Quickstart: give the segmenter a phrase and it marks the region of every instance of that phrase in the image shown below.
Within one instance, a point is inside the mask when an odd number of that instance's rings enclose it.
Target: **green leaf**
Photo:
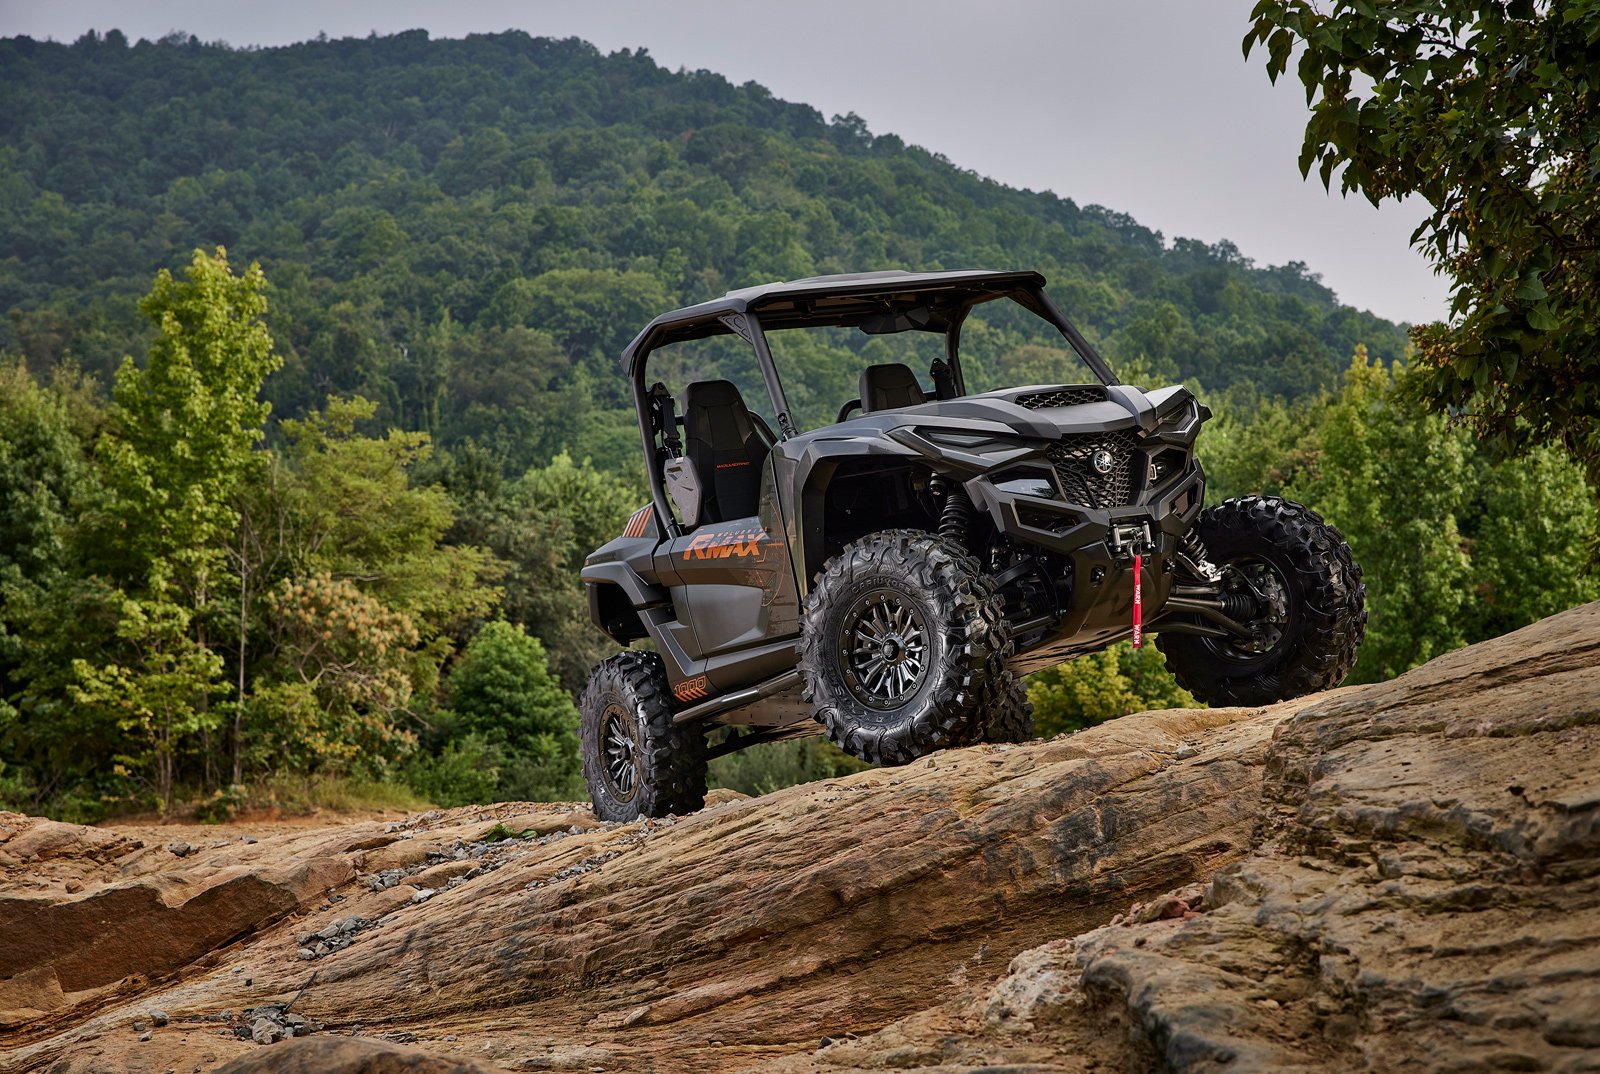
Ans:
[[[1530,302],[1542,300],[1548,298],[1548,293],[1539,276],[1535,274],[1531,274],[1525,278],[1515,292],[1515,297]]]
[[[1527,320],[1530,327],[1542,332],[1548,332],[1553,331],[1559,327],[1559,322],[1549,308],[1547,303],[1541,302],[1529,308],[1527,315]]]

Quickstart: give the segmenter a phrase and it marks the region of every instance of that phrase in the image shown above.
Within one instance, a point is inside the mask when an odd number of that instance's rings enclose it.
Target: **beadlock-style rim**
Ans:
[[[847,687],[859,701],[878,710],[896,707],[915,693],[927,677],[930,661],[928,634],[921,611],[897,591],[885,588],[871,591],[856,600],[844,617],[840,648],[840,668]]]
[[[602,716],[600,740],[605,779],[612,794],[619,801],[630,801],[638,786],[637,746],[632,727],[632,716],[621,704],[614,702],[607,705]]]

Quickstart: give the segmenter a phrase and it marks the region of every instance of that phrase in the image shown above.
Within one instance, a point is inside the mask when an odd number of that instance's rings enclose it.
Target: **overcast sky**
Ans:
[[[1408,243],[1422,207],[1386,205],[1380,210],[1301,180],[1296,163],[1306,114],[1298,82],[1270,86],[1259,55],[1246,64],[1239,49],[1251,0],[1018,0],[981,4],[965,0],[740,0],[588,0],[584,3],[499,0],[384,0],[383,4],[304,0],[0,0],[0,36],[26,35],[69,42],[90,28],[153,38],[175,29],[236,45],[280,45],[316,36],[362,36],[422,27],[438,38],[517,28],[535,35],[583,37],[603,50],[644,47],[664,67],[715,70],[736,83],[757,80],[783,99],[808,103],[827,116],[855,111],[875,133],[892,133],[1000,182],[1108,206],[1171,238],[1230,239],[1259,264],[1305,261],[1346,302],[1396,320],[1419,322],[1446,316],[1446,288]]]

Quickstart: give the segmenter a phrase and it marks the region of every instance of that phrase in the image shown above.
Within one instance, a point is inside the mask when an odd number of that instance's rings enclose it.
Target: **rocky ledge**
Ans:
[[[601,826],[585,808],[517,804],[318,829],[269,832],[233,827],[169,842],[0,814],[0,1071],[593,1071],[955,1071],[1600,1070],[1600,603],[1443,657],[1388,684],[1350,688],[1265,709],[1149,712],[1051,742],[950,751],[921,762],[739,801],[727,795],[693,817]]]

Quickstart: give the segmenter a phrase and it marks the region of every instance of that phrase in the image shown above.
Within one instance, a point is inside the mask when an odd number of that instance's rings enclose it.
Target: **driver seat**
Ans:
[[[736,387],[727,380],[692,382],[684,391],[685,454],[693,464],[703,493],[697,519],[685,521],[692,525],[750,517],[757,514],[761,473],[770,449]]]
[[[916,405],[924,402],[926,397],[913,371],[901,362],[868,366],[861,372],[858,386],[863,415],[884,410]]]

